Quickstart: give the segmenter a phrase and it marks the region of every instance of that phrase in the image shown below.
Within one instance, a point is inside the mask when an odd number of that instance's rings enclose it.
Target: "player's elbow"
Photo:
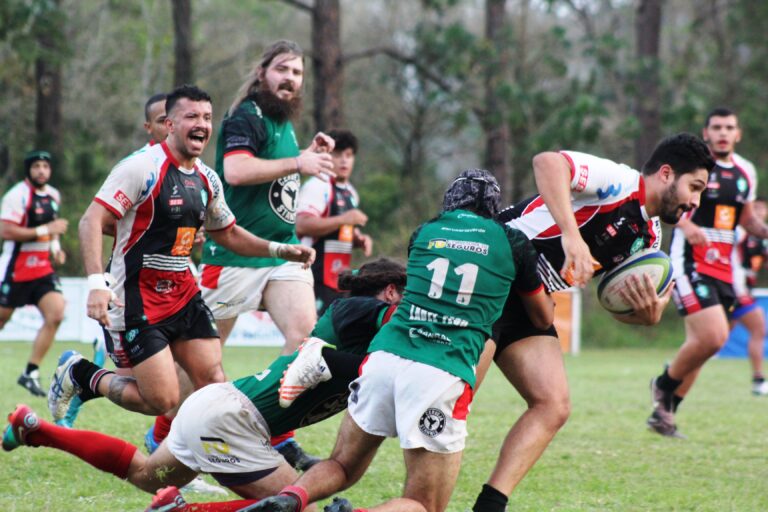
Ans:
[[[238,171],[236,168],[231,168],[225,165],[223,174],[224,180],[228,185],[233,186],[240,186],[245,184],[245,178],[243,173]]]
[[[549,311],[544,310],[538,311],[533,315],[531,315],[530,319],[532,323],[537,329],[542,330],[547,329],[553,324],[554,320],[554,310],[549,307]]]

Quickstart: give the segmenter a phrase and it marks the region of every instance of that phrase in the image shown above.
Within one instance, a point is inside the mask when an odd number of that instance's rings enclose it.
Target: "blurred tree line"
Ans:
[[[307,51],[306,109],[296,127],[304,145],[315,130],[348,127],[360,137],[361,147],[353,179],[362,194],[362,208],[371,218],[366,230],[376,236],[376,253],[403,256],[409,234],[417,224],[437,213],[445,183],[463,168],[485,166],[499,177],[509,202],[534,192],[529,160],[538,151],[566,148],[588,151],[637,166],[660,137],[679,131],[699,132],[706,112],[714,106],[727,105],[739,112],[745,135],[738,152],[755,162],[761,173],[768,160],[762,125],[768,110],[768,43],[763,34],[768,22],[768,3],[757,0],[427,0],[416,2],[333,0],[265,0],[257,2],[230,2],[219,0],[3,0],[0,9],[0,193],[21,178],[23,153],[35,147],[50,149],[55,157],[53,184],[63,191],[63,212],[72,225],[63,243],[72,256],[62,274],[81,274],[76,235],[77,221],[113,164],[145,143],[142,107],[147,96],[191,80],[212,94],[217,125],[240,83],[265,46],[279,37],[297,40]],[[215,148],[210,144],[203,159],[212,165]]]

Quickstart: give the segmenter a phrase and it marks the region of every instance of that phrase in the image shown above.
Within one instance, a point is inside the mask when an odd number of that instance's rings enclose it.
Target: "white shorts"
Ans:
[[[175,458],[194,471],[209,473],[245,473],[275,468],[284,463],[284,459],[270,444],[270,434],[267,424],[252,402],[230,383],[218,383],[208,385],[192,394],[182,403],[165,442]]]
[[[307,283],[313,289],[314,281],[311,269],[303,269],[301,263],[293,262],[287,262],[274,267],[251,268],[247,267],[223,267],[215,265],[203,265],[201,270],[200,287],[203,299],[216,320],[234,318],[247,311],[257,310],[261,304],[263,292],[270,281],[295,281]]]
[[[360,429],[372,435],[399,438],[402,449],[423,448],[431,452],[444,453],[463,451],[467,434],[466,420],[472,399],[472,389],[467,383],[455,376],[435,367],[403,358],[385,351],[376,351],[369,356],[363,367],[361,376],[350,384],[351,392],[347,410]]]

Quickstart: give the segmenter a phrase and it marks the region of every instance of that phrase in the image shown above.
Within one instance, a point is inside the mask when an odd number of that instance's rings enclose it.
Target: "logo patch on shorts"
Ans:
[[[296,210],[299,187],[299,180],[298,173],[277,179],[270,185],[269,196],[270,205],[275,214],[285,222],[291,224],[295,223]]]
[[[444,429],[446,424],[446,416],[441,410],[429,407],[421,417],[419,421],[419,430],[425,435],[429,437],[435,437],[441,433]]]

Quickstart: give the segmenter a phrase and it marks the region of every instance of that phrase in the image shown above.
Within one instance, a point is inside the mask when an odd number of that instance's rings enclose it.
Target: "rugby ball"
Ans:
[[[672,282],[672,267],[670,257],[663,252],[655,249],[645,249],[634,254],[604,275],[598,284],[597,295],[601,306],[608,311],[615,314],[628,314],[632,312],[632,308],[622,298],[619,291],[627,286],[627,280],[634,275],[642,279],[643,274],[648,274],[655,285],[657,294],[663,294]]]

